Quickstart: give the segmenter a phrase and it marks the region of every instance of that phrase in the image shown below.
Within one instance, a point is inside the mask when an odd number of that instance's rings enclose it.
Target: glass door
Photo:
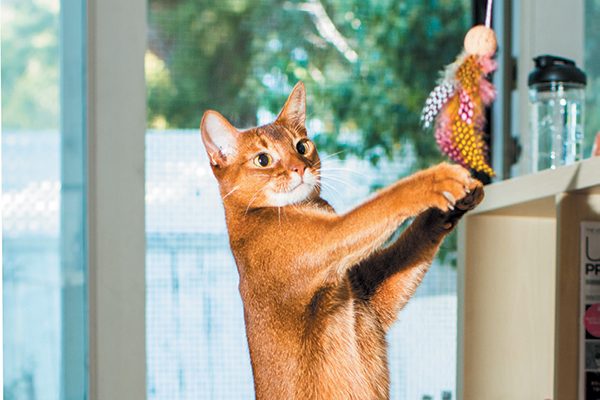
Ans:
[[[4,396],[5,400],[54,399],[87,399],[87,334],[86,211],[85,46],[85,2],[70,0],[4,0],[1,4],[1,52],[2,156],[3,332]]]

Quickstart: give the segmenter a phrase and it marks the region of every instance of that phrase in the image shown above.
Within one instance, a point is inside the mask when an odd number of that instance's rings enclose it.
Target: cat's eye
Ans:
[[[308,153],[310,151],[311,147],[310,148],[311,145],[309,141],[307,140],[300,140],[296,145],[296,150],[297,150],[299,154],[304,155]]]
[[[269,154],[265,153],[259,153],[254,159],[254,163],[256,166],[264,168],[264,167],[268,167],[272,162],[272,158]]]

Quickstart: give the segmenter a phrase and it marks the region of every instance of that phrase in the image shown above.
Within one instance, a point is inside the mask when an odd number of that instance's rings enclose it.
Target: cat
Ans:
[[[312,399],[388,399],[390,390],[386,350],[386,333],[423,278],[443,239],[453,228],[464,213],[476,206],[483,198],[483,188],[463,167],[444,163],[416,173],[380,191],[355,209],[340,215],[320,196],[320,159],[314,144],[307,136],[305,125],[306,94],[304,86],[300,81],[294,88],[274,123],[241,131],[232,126],[222,115],[213,110],[205,112],[201,124],[201,135],[222,197],[231,248],[237,265],[256,396],[258,400],[287,399],[307,400]],[[417,217],[395,241],[391,239],[404,220]]]

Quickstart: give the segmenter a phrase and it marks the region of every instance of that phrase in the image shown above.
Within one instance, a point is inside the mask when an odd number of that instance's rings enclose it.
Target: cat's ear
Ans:
[[[298,82],[293,89],[277,118],[277,121],[285,122],[293,126],[305,127],[306,99],[305,87],[302,82]]]
[[[205,112],[200,126],[202,139],[210,160],[211,165],[221,167],[225,166],[237,154],[237,143],[239,131],[228,122],[226,118],[216,111],[209,110]]]

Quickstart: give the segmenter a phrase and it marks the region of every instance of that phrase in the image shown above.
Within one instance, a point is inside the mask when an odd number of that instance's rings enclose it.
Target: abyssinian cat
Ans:
[[[421,281],[442,241],[466,211],[476,206],[483,198],[482,186],[463,167],[443,163],[401,180],[381,191],[351,211],[340,215],[320,196],[320,160],[314,145],[308,138],[305,126],[305,88],[300,82],[295,87],[275,122],[260,127],[239,131],[216,111],[207,111],[202,118],[201,134],[215,176],[220,187],[231,246],[240,277],[239,289],[242,297],[256,396],[258,400],[299,399],[389,399],[389,375],[386,354],[386,333]],[[393,243],[388,242],[401,223],[410,217],[417,217]]]

